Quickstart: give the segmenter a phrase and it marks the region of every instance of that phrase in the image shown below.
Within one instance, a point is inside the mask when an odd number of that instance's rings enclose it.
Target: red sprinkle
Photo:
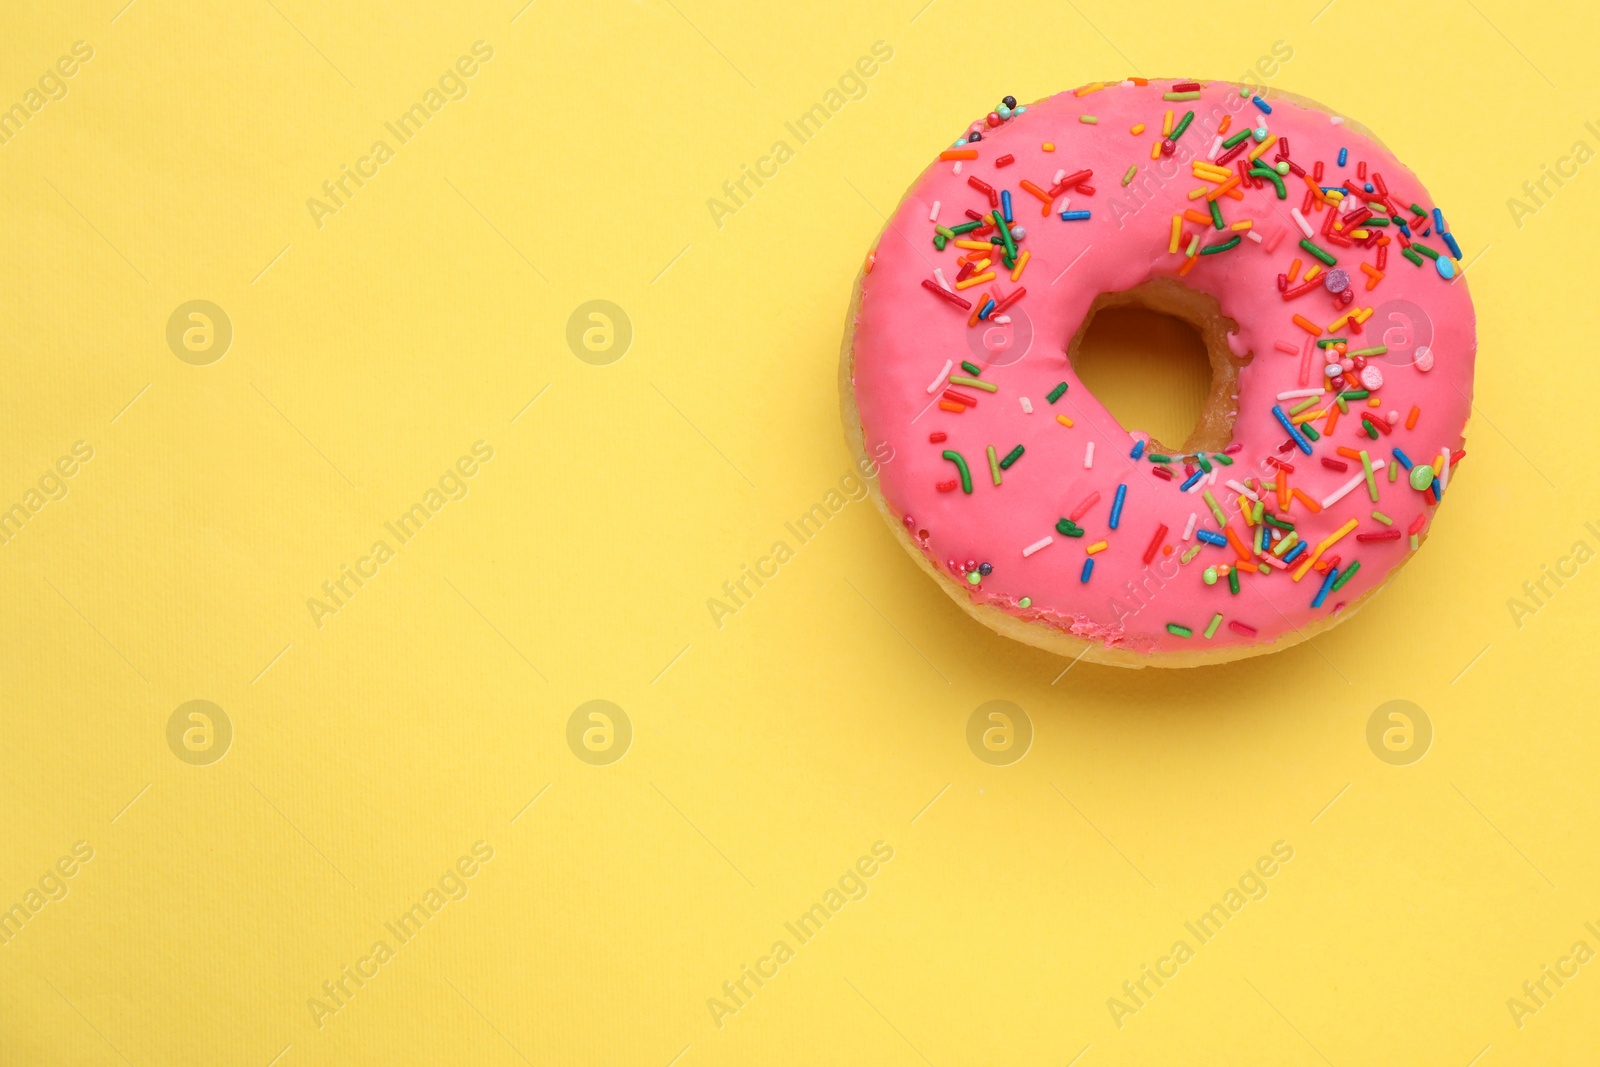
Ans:
[[[1228,624],[1229,628],[1238,633],[1247,637],[1253,637],[1258,633],[1255,628],[1241,622],[1230,620]]]
[[[1409,534],[1414,536],[1420,533],[1426,525],[1426,517],[1419,514],[1409,528]]]
[[[1149,564],[1162,543],[1168,531],[1168,527],[1164,524],[1160,524],[1152,539],[1149,543],[1143,555],[1143,563]]]
[[[933,281],[925,278],[920,284],[943,299],[965,310],[972,307],[970,302],[956,294],[948,291]]]
[[[1015,161],[1013,155],[1009,154],[1005,154],[995,159],[994,164],[997,168],[1004,167],[1011,164]]]
[[[941,443],[947,440],[947,433],[941,431],[932,433],[929,436],[930,443]]]
[[[946,388],[942,395],[946,399],[962,404],[968,407],[976,407],[978,403],[977,398],[968,394],[963,393],[951,388]]]
[[[1070,513],[1069,518],[1071,521],[1075,522],[1085,514],[1100,498],[1100,492],[1094,491]]]
[[[940,492],[944,493],[951,492],[959,486],[959,479],[936,483],[936,489]]]
[[[1328,468],[1339,472],[1343,472],[1349,469],[1348,463],[1327,457],[1322,457],[1321,460],[1322,465]]]
[[[1357,542],[1379,542],[1397,540],[1402,537],[1401,531],[1394,529],[1389,529],[1379,532],[1358,534],[1356,538]]]

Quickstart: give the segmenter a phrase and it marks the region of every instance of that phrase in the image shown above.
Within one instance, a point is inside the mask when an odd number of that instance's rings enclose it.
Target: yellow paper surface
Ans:
[[[1592,1062],[1600,988],[1594,694],[1600,516],[1592,462],[1599,103],[1591,78],[1594,12],[1486,1],[1406,7],[1355,0],[1228,8],[1173,4],[722,4],[691,0],[319,4],[302,0],[17,4],[0,42],[5,388],[0,391],[0,509],[19,505],[0,550],[5,748],[0,784],[0,1061],[9,1064],[960,1064],[1571,1064]],[[1069,664],[991,636],[920,574],[857,492],[838,424],[834,366],[849,287],[886,214],[929,157],[1008,92],[1023,100],[1125,73],[1240,78],[1284,43],[1267,85],[1314,97],[1369,124],[1426,180],[1464,245],[1482,338],[1469,450],[1427,549],[1356,620],[1289,652],[1216,669],[1132,672]],[[827,118],[802,141],[789,128],[818,104]]]

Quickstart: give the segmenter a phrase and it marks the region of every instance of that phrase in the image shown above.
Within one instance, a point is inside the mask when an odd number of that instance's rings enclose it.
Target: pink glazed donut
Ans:
[[[1088,85],[1021,108],[1010,98],[942,153],[909,190],[864,263],[848,318],[841,359],[841,399],[848,440],[859,458],[893,456],[876,468],[874,498],[910,552],[969,613],[995,631],[1058,654],[1114,665],[1178,667],[1220,662],[1292,646],[1349,616],[1417,550],[1459,465],[1471,400],[1477,334],[1456,240],[1419,180],[1367,131],[1307,100],[1228,83],[1130,80]],[[1213,376],[1203,415],[1187,441],[1162,442],[1113,418],[1075,375],[1073,358],[1097,310],[1132,305],[1184,319],[1203,337]]]

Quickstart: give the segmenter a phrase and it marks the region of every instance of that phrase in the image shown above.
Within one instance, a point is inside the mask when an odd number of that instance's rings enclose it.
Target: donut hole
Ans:
[[[1231,442],[1238,368],[1249,360],[1232,356],[1225,337],[1238,326],[1223,315],[1214,299],[1171,280],[1161,279],[1124,292],[1100,294],[1067,352],[1079,380],[1126,430],[1147,433],[1155,451],[1221,450]]]

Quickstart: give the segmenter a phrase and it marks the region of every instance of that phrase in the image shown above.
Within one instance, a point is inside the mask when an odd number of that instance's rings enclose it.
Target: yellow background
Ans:
[[[1600,921],[1593,663],[1600,567],[1589,563],[1519,627],[1506,603],[1600,525],[1592,468],[1597,171],[1587,165],[1521,226],[1505,203],[1600,121],[1590,53],[1600,22],[1587,6],[1321,1],[1229,8],[1163,3],[605,3],[100,0],[7,12],[0,103],[9,108],[80,39],[95,53],[0,151],[4,220],[0,507],[19,502],[78,440],[95,455],[0,551],[4,708],[0,908],[20,901],[81,840],[95,853],[0,951],[0,1061],[9,1064],[916,1064],[1541,1064],[1593,1062],[1600,963],[1590,963],[1519,1030],[1505,1003]],[[1024,100],[1124,73],[1238,78],[1281,39],[1295,50],[1270,85],[1315,97],[1371,125],[1426,180],[1465,246],[1482,341],[1468,454],[1429,546],[1356,621],[1284,654],[1182,674],[1073,667],[979,629],[918,572],[866,502],[848,504],[804,546],[784,530],[849,472],[837,415],[834,361],[850,284],[886,213],[933,153],[1008,92]],[[1107,1004],[1279,840],[1295,858],[1136,1014],[1114,1023]],[[715,1022],[707,1004],[880,839],[895,857],[736,1014]],[[320,229],[306,205],[480,39],[494,57]],[[494,859],[320,1029],[307,1005],[480,840]],[[881,39],[895,50],[866,87],[719,228],[706,206]],[[339,612],[316,621],[307,605],[480,440],[494,456]],[[1392,767],[1367,747],[1368,716],[1395,698],[1423,708],[1435,736],[1421,762]],[[1024,708],[1034,739],[1019,763],[992,767],[968,750],[967,718],[990,699]],[[223,359],[195,367],[167,347],[168,317],[195,298],[224,308],[235,334]],[[591,298],[623,308],[634,334],[623,359],[591,366],[567,347],[568,316]],[[568,716],[594,698],[625,709],[632,747],[611,766],[585,764],[567,744]],[[173,709],[199,698],[223,708],[234,734],[221,761],[191,766],[167,744]],[[719,629],[706,603],[782,537],[796,555]]]

